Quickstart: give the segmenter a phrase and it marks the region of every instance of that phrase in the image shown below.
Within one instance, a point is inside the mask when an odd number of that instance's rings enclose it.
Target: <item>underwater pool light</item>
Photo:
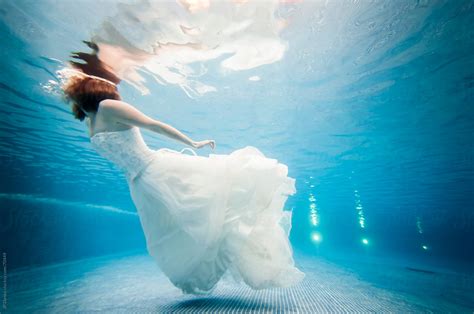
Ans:
[[[313,232],[311,236],[312,241],[318,243],[320,243],[322,241],[322,237],[320,233],[316,232]]]
[[[362,242],[364,245],[368,245],[369,243],[368,239],[364,238],[363,237]]]
[[[422,245],[423,250],[428,250],[428,246],[424,245]]]

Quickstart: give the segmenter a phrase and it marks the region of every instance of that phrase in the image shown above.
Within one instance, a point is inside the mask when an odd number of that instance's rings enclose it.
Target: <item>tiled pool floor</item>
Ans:
[[[425,298],[398,290],[386,289],[362,279],[358,273],[320,259],[299,259],[300,268],[308,275],[300,285],[291,288],[254,291],[242,284],[237,284],[227,277],[221,281],[213,294],[206,296],[194,296],[184,295],[168,281],[151,258],[144,254],[130,256],[108,256],[13,272],[8,275],[8,312],[36,312],[59,313],[79,312],[136,313],[165,312],[182,313],[339,313],[395,312],[399,313],[418,312],[472,312],[474,306],[466,300],[461,304],[435,296]],[[406,285],[426,285],[426,274],[405,270],[409,276],[400,276],[407,279]]]

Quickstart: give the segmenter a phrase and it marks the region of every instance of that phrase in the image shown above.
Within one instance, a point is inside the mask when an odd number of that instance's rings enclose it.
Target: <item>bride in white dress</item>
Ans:
[[[68,79],[62,87],[67,100],[73,103],[73,112],[76,118],[88,121],[91,143],[97,152],[114,163],[125,172],[132,199],[136,207],[144,233],[148,252],[173,284],[185,293],[200,294],[210,293],[227,270],[237,280],[241,280],[254,289],[291,286],[300,282],[305,275],[294,266],[292,247],[288,239],[291,225],[291,212],[282,210],[287,197],[295,193],[295,180],[287,176],[287,167],[276,160],[265,157],[257,148],[249,146],[235,151],[230,154],[211,154],[207,157],[194,155],[167,149],[152,150],[145,143],[139,131],[142,127],[179,141],[194,148],[215,147],[214,140],[194,141],[173,127],[145,115],[131,105],[121,101],[114,79],[107,75],[96,76],[75,70],[70,70]]]

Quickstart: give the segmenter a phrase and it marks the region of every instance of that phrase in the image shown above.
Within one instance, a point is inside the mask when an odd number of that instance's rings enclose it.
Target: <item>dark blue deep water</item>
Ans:
[[[174,16],[159,6],[177,6],[175,2],[121,1],[26,1],[0,0],[0,242],[9,273],[112,254],[131,255],[146,250],[142,231],[123,173],[91,149],[85,124],[73,119],[70,109],[55,90],[56,71],[64,67],[71,51],[88,51],[82,40],[95,39],[111,46],[127,49],[133,57],[145,52],[153,56],[153,64],[139,64],[134,68],[143,79],[139,85],[130,78],[119,86],[124,99],[147,114],[172,125],[195,139],[215,138],[218,152],[224,154],[251,144],[268,156],[288,165],[290,176],[296,179],[297,193],[285,205],[293,214],[291,237],[297,264],[304,259],[325,260],[348,268],[363,279],[386,288],[411,285],[400,282],[400,277],[370,273],[364,265],[396,265],[420,274],[459,274],[461,282],[432,293],[442,299],[447,290],[459,293],[449,301],[468,312],[473,310],[474,236],[474,1],[344,1],[298,1],[294,3],[260,2],[260,9],[245,13],[221,4],[223,20],[205,15],[220,9],[212,2],[192,14],[181,4],[176,8],[188,13]],[[202,34],[192,40],[205,44],[202,54],[194,59],[178,46],[152,52],[155,43],[187,43],[174,27],[177,23],[199,25]],[[182,145],[147,131],[142,132],[150,147],[181,149]],[[15,283],[10,280],[9,298],[14,302]],[[211,153],[207,148],[197,152],[202,156]]]

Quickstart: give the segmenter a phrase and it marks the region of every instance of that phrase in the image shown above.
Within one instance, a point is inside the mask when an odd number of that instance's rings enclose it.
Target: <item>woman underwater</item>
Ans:
[[[72,108],[75,118],[88,121],[91,146],[100,154],[115,164],[125,172],[132,199],[136,207],[144,233],[148,252],[173,284],[185,293],[200,294],[210,293],[226,271],[230,271],[235,279],[241,280],[254,289],[291,286],[301,281],[305,275],[294,266],[293,253],[288,237],[291,225],[291,213],[283,210],[287,197],[295,193],[295,181],[287,176],[287,167],[276,160],[265,157],[258,149],[250,146],[235,151],[230,154],[211,154],[207,157],[187,154],[165,148],[153,150],[148,147],[141,136],[140,127],[168,137],[194,148],[209,147],[214,149],[216,143],[212,140],[194,141],[173,127],[143,114],[133,106],[121,100],[117,87],[120,79],[107,68],[97,57],[97,45],[86,42],[94,50],[93,54],[77,53],[72,56],[87,63],[70,62],[74,69],[66,70],[67,76],[62,88],[67,100],[72,103]]]

